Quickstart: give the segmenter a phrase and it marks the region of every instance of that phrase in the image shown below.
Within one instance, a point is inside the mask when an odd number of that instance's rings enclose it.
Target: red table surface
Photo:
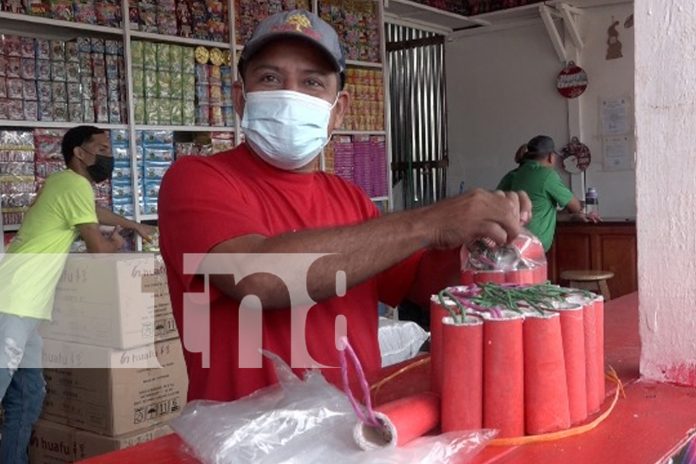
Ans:
[[[640,341],[638,331],[638,299],[636,293],[607,302],[605,316],[605,351],[607,364],[613,366],[624,383],[627,398],[620,400],[612,414],[594,430],[578,436],[550,442],[511,447],[487,446],[474,460],[475,464],[505,463],[554,464],[599,464],[603,463],[620,464],[658,463],[671,455],[684,445],[696,423],[696,388],[654,383],[639,380]],[[81,461],[82,464],[200,464],[197,460],[185,451],[185,446],[177,435],[173,434],[135,447]],[[378,393],[376,400],[380,403],[425,390],[429,387],[429,365],[425,364],[407,372],[385,385]],[[386,377],[403,366],[399,365],[382,370]],[[614,387],[610,386],[607,393],[613,395]],[[603,409],[607,407],[608,401],[603,404]]]

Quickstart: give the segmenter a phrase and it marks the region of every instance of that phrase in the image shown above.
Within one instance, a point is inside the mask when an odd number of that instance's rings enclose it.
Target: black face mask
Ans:
[[[96,183],[100,183],[111,178],[114,166],[114,161],[113,157],[96,154],[95,157],[95,162],[93,165],[87,166],[87,171],[91,178]]]

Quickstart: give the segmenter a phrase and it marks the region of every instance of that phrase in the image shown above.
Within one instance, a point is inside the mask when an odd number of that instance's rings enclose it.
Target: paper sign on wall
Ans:
[[[603,138],[604,156],[603,165],[605,171],[615,171],[632,170],[634,167],[634,156],[630,136],[625,135],[623,136],[612,136]]]
[[[611,135],[618,135],[630,133],[631,128],[631,121],[629,111],[629,100],[625,97],[615,97],[617,98],[602,99],[600,107],[600,116],[602,128],[602,135],[606,136]]]

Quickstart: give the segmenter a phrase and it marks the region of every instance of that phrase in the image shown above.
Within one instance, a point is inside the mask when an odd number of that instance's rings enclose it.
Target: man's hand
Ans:
[[[108,240],[114,251],[118,251],[122,249],[125,243],[124,239],[119,232],[123,229],[119,226],[116,226],[110,235]]]
[[[430,244],[431,248],[446,249],[456,248],[482,238],[487,238],[499,245],[503,245],[512,241],[520,233],[522,226],[531,220],[531,202],[525,192],[492,192],[478,189],[469,193],[444,200],[424,209],[424,219],[426,226],[430,228]]]
[[[134,223],[136,224],[132,228],[144,241],[148,243],[152,243],[152,236],[156,231],[156,227],[145,224]]]

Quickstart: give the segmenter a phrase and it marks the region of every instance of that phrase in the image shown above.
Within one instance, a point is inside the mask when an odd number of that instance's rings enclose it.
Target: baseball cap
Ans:
[[[552,153],[557,154],[555,147],[555,143],[551,137],[543,135],[538,135],[531,139],[527,144],[527,153],[531,155],[539,155],[543,154]]]
[[[259,23],[241,53],[239,64],[240,73],[246,62],[263,47],[274,40],[291,37],[301,38],[314,45],[322,52],[334,67],[337,72],[343,76],[346,67],[345,58],[337,33],[331,26],[315,14],[304,10],[293,10],[278,13],[268,17]]]

